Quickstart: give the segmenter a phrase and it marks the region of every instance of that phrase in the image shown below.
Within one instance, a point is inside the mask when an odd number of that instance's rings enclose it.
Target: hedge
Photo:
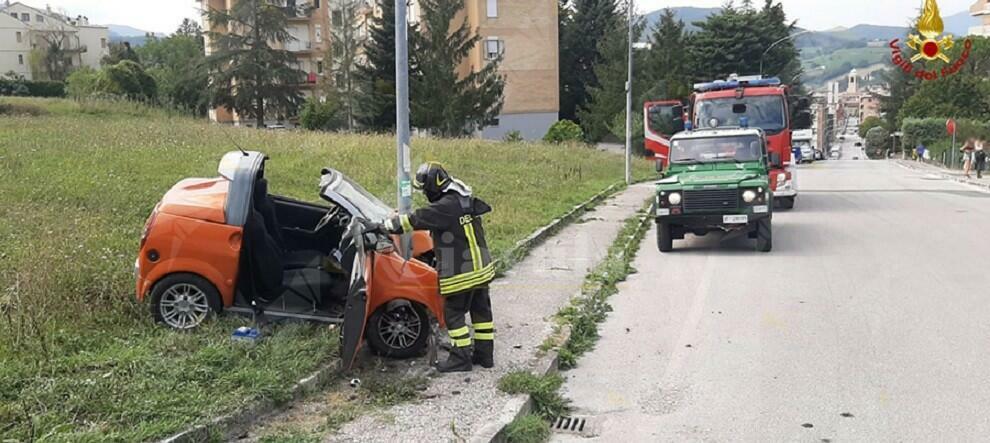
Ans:
[[[915,146],[920,142],[927,146],[946,141],[950,141],[951,137],[946,130],[946,119],[940,118],[909,118],[904,120],[901,129],[903,136],[903,142],[905,146]],[[961,145],[966,140],[970,138],[978,138],[990,141],[990,123],[979,121],[963,119],[957,119],[957,145]]]
[[[34,97],[65,97],[65,85],[63,82],[51,81],[41,81],[0,79],[0,95],[24,95]]]

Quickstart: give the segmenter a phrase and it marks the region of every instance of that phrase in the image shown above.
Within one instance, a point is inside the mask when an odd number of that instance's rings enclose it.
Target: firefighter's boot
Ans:
[[[492,368],[494,365],[494,340],[476,340],[474,346],[472,358],[472,363],[480,366],[484,368]]]
[[[437,365],[437,371],[442,373],[457,372],[469,372],[472,370],[471,353],[471,349],[467,347],[453,347],[450,352],[447,360],[444,362]]]

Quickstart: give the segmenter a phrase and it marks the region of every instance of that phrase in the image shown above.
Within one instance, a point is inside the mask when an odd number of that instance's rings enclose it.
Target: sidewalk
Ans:
[[[515,369],[528,369],[535,361],[539,346],[552,332],[552,326],[548,319],[580,292],[587,271],[602,260],[626,218],[638,210],[653,193],[653,184],[645,183],[633,186],[606,201],[532,251],[529,256],[492,284],[492,297],[497,331],[496,346],[496,368],[489,370],[477,369],[471,373],[449,374],[433,379],[424,400],[400,405],[362,417],[346,425],[337,433],[328,437],[328,441],[361,442],[400,441],[460,441],[467,440],[500,414],[511,397],[497,390],[498,379]]]
[[[961,170],[948,169],[938,165],[929,163],[925,163],[909,160],[893,159],[900,165],[907,168],[940,175],[947,179],[950,179],[958,182],[982,187],[990,189],[990,171],[984,170],[982,179],[977,179],[975,170],[971,174],[972,178],[966,178],[964,174]]]

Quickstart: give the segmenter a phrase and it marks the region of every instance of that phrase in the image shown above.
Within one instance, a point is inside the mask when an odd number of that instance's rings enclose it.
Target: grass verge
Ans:
[[[616,285],[636,271],[631,264],[635,257],[642,239],[648,229],[651,205],[647,203],[634,215],[626,219],[622,228],[609,248],[608,255],[586,277],[581,296],[577,297],[570,305],[564,308],[557,314],[558,328],[570,327],[570,335],[563,344],[556,343],[553,335],[545,341],[541,349],[545,350],[557,348],[560,368],[565,370],[575,366],[579,357],[593,348],[598,338],[598,324],[604,321],[611,309],[607,299],[618,292]]]
[[[516,371],[505,375],[499,381],[498,389],[509,394],[526,394],[530,396],[533,402],[533,409],[530,413],[517,417],[507,426],[505,431],[506,439],[511,443],[536,443],[548,441],[551,432],[549,422],[553,419],[566,413],[570,410],[569,402],[559,392],[564,380],[559,374],[551,374],[540,376],[524,371]]]
[[[145,305],[134,302],[132,265],[143,223],[157,200],[181,177],[214,176],[219,158],[236,144],[268,153],[272,193],[315,201],[320,167],[332,166],[353,177],[386,201],[394,200],[394,141],[391,137],[225,128],[153,108],[115,103],[6,98],[1,103],[42,111],[0,117],[0,357],[0,440],[148,440],[162,437],[257,399],[286,399],[293,383],[335,357],[336,338],[324,328],[307,325],[279,327],[263,343],[249,348],[230,342],[228,334],[245,320],[225,317],[195,332],[178,333],[153,325]],[[460,140],[414,139],[414,161],[440,160],[496,208],[485,224],[496,257],[538,228],[616,182],[624,167],[619,157],[589,149],[534,144]],[[636,162],[636,175],[644,178],[653,172],[646,162]]]

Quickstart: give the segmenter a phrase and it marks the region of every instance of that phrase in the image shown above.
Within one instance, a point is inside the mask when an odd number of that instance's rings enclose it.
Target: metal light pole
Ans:
[[[411,167],[410,148],[408,61],[407,16],[407,7],[406,0],[395,0],[395,40],[396,60],[395,64],[396,94],[397,173],[398,187],[397,191],[398,209],[401,215],[411,213],[412,201],[412,184],[410,178]],[[407,260],[411,254],[411,232],[402,236],[402,251]]]
[[[626,104],[626,132],[625,155],[625,181],[627,185],[632,184],[631,167],[632,143],[632,103],[633,99],[632,94],[633,68],[633,0],[629,0],[627,7],[628,47],[628,70],[626,86],[626,93],[627,97]]]
[[[805,30],[800,32],[792,34],[786,37],[780,39],[774,42],[761,54],[760,63],[760,69],[759,73],[761,76],[763,75],[764,59],[767,53],[779,44],[783,42],[797,37],[801,35],[809,33],[814,31],[809,30]]]

